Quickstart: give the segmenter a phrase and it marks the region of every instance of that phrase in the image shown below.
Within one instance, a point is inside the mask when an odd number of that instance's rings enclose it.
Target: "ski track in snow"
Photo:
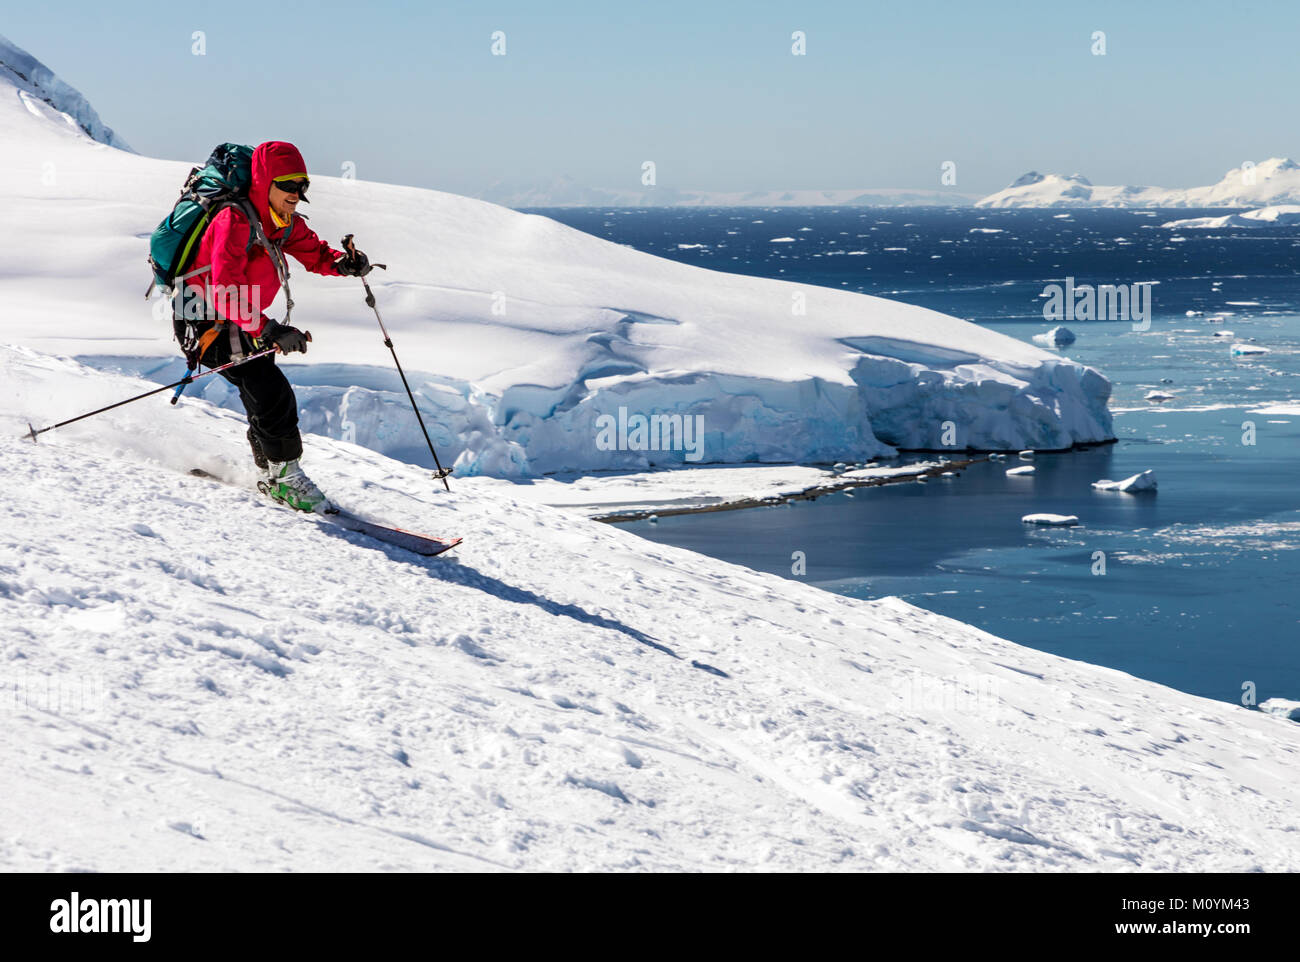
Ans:
[[[1026,649],[892,599],[865,603],[642,540],[624,531],[487,488],[442,490],[425,472],[347,443],[308,436],[308,463],[324,488],[346,505],[427,533],[465,537],[456,553],[431,560],[293,515],[240,488],[187,475],[195,465],[238,482],[246,470],[242,418],[203,402],[130,406],[30,441],[18,440],[34,405],[77,408],[128,394],[145,383],[12,349],[0,353],[0,473],[7,521],[0,529],[0,661],[8,736],[0,744],[0,865],[12,870],[687,870],[1228,871],[1293,869],[1300,852],[1300,729],[1284,719],[1186,695],[1115,672]]]

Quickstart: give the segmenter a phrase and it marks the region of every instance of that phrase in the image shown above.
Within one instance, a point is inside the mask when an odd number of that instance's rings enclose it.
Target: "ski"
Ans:
[[[427,557],[439,555],[461,544],[462,538],[439,538],[368,520],[341,509],[331,513],[308,513],[296,510],[273,499],[268,496],[268,500],[286,510],[323,524],[331,524],[376,540],[399,547]],[[197,467],[188,472],[193,476],[228,483],[223,479]],[[264,495],[268,494],[259,481],[258,490]]]
[[[412,532],[404,529],[373,522],[340,510],[332,513],[309,515],[320,521],[333,524],[374,539],[400,547],[421,555],[432,557],[454,548],[462,542],[461,538],[444,539]]]

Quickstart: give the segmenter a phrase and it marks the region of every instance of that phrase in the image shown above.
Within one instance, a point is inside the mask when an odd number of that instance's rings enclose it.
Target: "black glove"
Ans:
[[[372,267],[367,257],[362,251],[353,248],[336,260],[334,265],[340,274],[347,276],[358,276],[363,277],[371,271]]]
[[[268,319],[258,341],[262,347],[273,346],[281,353],[306,352],[310,336],[294,327],[282,325],[272,319]]]

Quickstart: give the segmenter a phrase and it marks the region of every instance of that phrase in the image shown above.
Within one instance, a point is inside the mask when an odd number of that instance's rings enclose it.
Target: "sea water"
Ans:
[[[1116,444],[1059,454],[976,463],[952,478],[868,488],[775,507],[672,517],[626,525],[640,535],[860,598],[896,596],[1025,645],[1118,669],[1193,693],[1239,703],[1300,695],[1300,414],[1258,413],[1267,405],[1300,399],[1300,229],[1280,227],[1199,230],[1162,227],[1168,220],[1226,211],[1010,210],[899,208],[705,209],[652,210],[556,209],[541,212],[599,236],[699,266],[875,294],[955,314],[1024,341],[1062,322],[1043,318],[1044,290],[1051,284],[1152,284],[1150,327],[1140,331],[1131,320],[1064,320],[1079,339],[1059,353],[1099,369],[1112,381]],[[1092,481],[1118,478],[1152,468],[1160,485],[1155,495],[1096,491]],[[1038,528],[1020,523],[1023,515],[1038,512],[1078,515],[1077,528]],[[1234,342],[1255,343],[1270,351],[1255,358],[1233,358]],[[1007,469],[1034,464],[1033,476],[1010,477]],[[1152,391],[1173,395],[1162,402],[1145,399]]]

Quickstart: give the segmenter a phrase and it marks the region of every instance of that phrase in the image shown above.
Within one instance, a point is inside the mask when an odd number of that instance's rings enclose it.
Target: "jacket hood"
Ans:
[[[269,234],[277,230],[271,217],[269,203],[269,190],[271,182],[277,178],[287,176],[308,177],[306,165],[299,151],[292,143],[273,141],[260,144],[252,154],[249,197],[262,220],[263,226]]]

